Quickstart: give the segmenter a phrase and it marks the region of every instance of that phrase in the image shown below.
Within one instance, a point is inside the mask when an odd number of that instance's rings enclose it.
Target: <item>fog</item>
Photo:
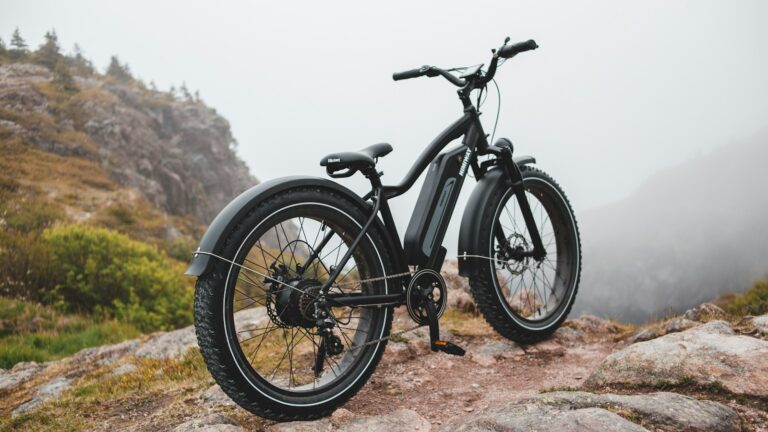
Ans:
[[[511,138],[518,154],[535,154],[540,166],[562,184],[581,220],[598,220],[600,211],[627,198],[656,172],[699,158],[735,141],[751,139],[768,124],[768,29],[764,23],[768,10],[766,1],[695,1],[471,2],[394,2],[218,3],[181,1],[67,2],[25,0],[0,2],[0,35],[6,42],[17,25],[32,46],[38,44],[46,30],[55,28],[65,49],[78,42],[98,66],[105,67],[110,55],[117,54],[138,76],[165,89],[185,81],[190,90],[199,89],[203,99],[230,120],[240,155],[261,180],[293,174],[324,175],[317,163],[328,152],[358,148],[377,142],[390,142],[396,149],[380,162],[386,183],[398,183],[428,141],[462,113],[453,87],[443,80],[426,78],[394,83],[390,73],[427,64],[449,67],[488,62],[491,49],[509,35],[513,41],[535,38],[541,49],[521,55],[504,65],[497,75],[503,98],[497,135]],[[402,234],[405,230],[418,193],[418,186],[392,206]],[[485,128],[491,133],[498,100],[492,92],[482,110]],[[457,211],[444,243],[454,255],[461,210]],[[603,235],[596,229],[584,229],[585,243],[590,245]],[[365,181],[351,179],[343,183],[365,193]],[[613,232],[628,243],[638,239],[621,230]],[[464,204],[473,183],[468,181],[458,207]],[[585,273],[598,269],[597,263],[585,260]]]

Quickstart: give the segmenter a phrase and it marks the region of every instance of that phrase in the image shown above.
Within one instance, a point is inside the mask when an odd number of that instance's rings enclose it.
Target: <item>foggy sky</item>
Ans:
[[[415,158],[436,134],[462,113],[454,88],[442,79],[420,79],[394,83],[390,73],[427,64],[447,67],[489,62],[489,51],[509,35],[513,42],[534,38],[542,48],[509,61],[497,74],[503,100],[497,135],[512,138],[518,154],[534,154],[540,165],[563,185],[577,212],[622,199],[651,174],[761,129],[768,124],[768,35],[768,1],[523,2],[309,2],[299,5],[293,2],[87,1],[5,1],[0,1],[0,35],[7,44],[16,25],[35,48],[46,30],[55,28],[65,50],[77,42],[102,71],[113,53],[128,62],[135,75],[164,89],[185,81],[190,89],[199,89],[204,100],[229,120],[239,144],[239,154],[261,180],[292,174],[325,175],[317,163],[328,152],[354,149],[385,140],[396,149],[381,161],[385,183],[397,183]],[[416,188],[392,205],[402,236],[418,192]],[[460,209],[473,183],[468,181],[445,243],[451,257],[455,250]],[[482,112],[486,131],[491,133],[497,100],[492,92]],[[365,182],[352,180],[344,183],[363,193]]]

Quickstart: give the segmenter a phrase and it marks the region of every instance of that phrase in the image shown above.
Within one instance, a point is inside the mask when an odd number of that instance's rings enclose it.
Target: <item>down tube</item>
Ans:
[[[421,267],[440,270],[446,251],[442,244],[467,172],[473,159],[479,133],[478,128],[471,126],[464,139],[462,145],[437,156],[430,166],[418,199],[419,204],[414,211],[405,234],[404,248],[407,264]]]

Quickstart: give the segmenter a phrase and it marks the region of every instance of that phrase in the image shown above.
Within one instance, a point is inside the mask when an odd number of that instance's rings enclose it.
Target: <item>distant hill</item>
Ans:
[[[624,201],[583,213],[580,218],[584,252],[583,278],[574,313],[588,312],[636,322],[660,316],[671,310],[678,312],[727,292],[743,291],[756,279],[764,277],[768,272],[768,132],[743,142],[733,144],[655,174]]]

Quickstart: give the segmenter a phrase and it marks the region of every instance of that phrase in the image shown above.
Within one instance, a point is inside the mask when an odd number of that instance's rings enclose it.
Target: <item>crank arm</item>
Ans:
[[[429,325],[430,341],[430,347],[433,352],[441,351],[447,354],[461,356],[465,356],[465,350],[457,345],[439,338],[439,324],[434,304],[431,300],[425,300]]]

